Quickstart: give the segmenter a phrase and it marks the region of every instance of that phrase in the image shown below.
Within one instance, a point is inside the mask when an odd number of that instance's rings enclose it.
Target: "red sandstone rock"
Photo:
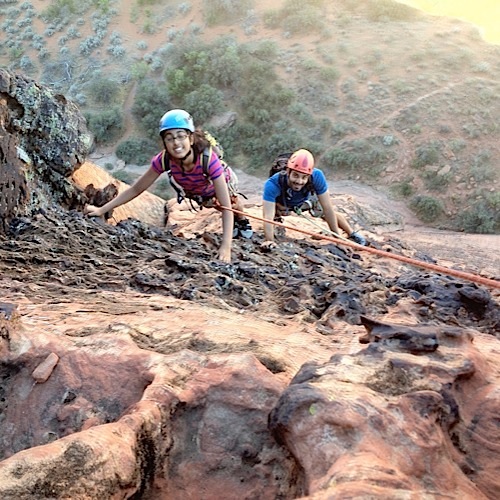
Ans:
[[[56,353],[51,352],[43,362],[38,365],[36,369],[32,372],[32,376],[34,380],[38,383],[43,383],[47,381],[58,362],[59,358]]]
[[[374,343],[365,348],[351,342],[363,338],[342,333],[335,345],[338,353],[331,358],[332,344],[313,329],[296,337],[287,325],[260,328],[247,318],[244,324],[237,325],[230,313],[217,318],[198,308],[195,320],[190,309],[168,299],[168,309],[151,309],[147,324],[143,315],[129,315],[126,322],[114,323],[112,332],[70,336],[40,331],[34,336],[24,330],[17,314],[1,319],[10,365],[21,368],[4,379],[7,404],[3,418],[18,425],[14,435],[0,438],[5,459],[0,464],[0,495],[4,498],[52,497],[57,498],[126,498],[136,495],[170,499],[197,498],[376,498],[452,496],[467,499],[495,498],[498,488],[498,452],[495,420],[499,412],[497,354],[491,354],[494,338],[455,328],[434,329],[440,347],[432,353],[414,355]],[[46,383],[33,387],[28,384],[42,349],[59,355],[58,366]],[[187,348],[168,355],[138,348],[133,340],[142,338],[172,345],[185,337],[193,348],[209,349],[204,354]],[[291,362],[304,365],[294,377],[295,369],[273,374],[257,360],[258,356],[268,364],[271,355],[289,367]],[[189,318],[206,333],[194,335],[183,327]],[[221,345],[227,351],[237,350],[249,344],[248,353],[209,353]],[[411,326],[425,336],[433,328]],[[306,363],[313,356],[319,361]],[[279,338],[280,350],[274,348]]]

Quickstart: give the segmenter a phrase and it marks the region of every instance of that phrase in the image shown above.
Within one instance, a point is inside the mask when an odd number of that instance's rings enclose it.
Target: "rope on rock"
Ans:
[[[358,251],[363,251],[376,255],[396,260],[412,265],[420,267],[459,278],[492,288],[500,289],[500,281],[469,273],[426,262],[421,261],[400,255],[366,246],[362,246],[339,235],[331,236],[323,235],[297,228],[292,227],[276,221],[272,221],[231,208],[222,207],[237,214],[267,223],[272,224],[304,234],[354,248]]]

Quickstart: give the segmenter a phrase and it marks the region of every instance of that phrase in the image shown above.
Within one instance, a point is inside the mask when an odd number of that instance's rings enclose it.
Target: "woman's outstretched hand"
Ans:
[[[219,253],[218,257],[222,262],[229,263],[231,262],[231,250],[230,246],[229,248],[222,247],[219,249]]]
[[[102,207],[98,207],[91,205],[86,205],[84,208],[83,213],[89,216],[94,217],[99,217],[105,214],[102,210]]]

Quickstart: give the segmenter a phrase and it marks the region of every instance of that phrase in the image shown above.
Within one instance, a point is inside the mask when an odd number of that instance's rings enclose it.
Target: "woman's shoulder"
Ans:
[[[163,150],[153,156],[151,160],[151,165],[156,171],[161,172],[165,171],[166,169],[166,161],[168,164],[168,155],[167,155],[165,150]]]

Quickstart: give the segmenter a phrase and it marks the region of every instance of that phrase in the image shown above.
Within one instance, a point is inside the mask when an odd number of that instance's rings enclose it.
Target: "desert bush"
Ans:
[[[339,70],[331,66],[327,67],[324,67],[320,69],[319,74],[319,78],[323,81],[327,83],[335,82],[339,78],[340,74]]]
[[[163,178],[154,183],[152,187],[149,190],[155,195],[165,200],[171,199],[175,194],[175,193],[169,182],[167,178]]]
[[[182,2],[178,7],[178,11],[181,15],[185,15],[189,13],[191,11],[192,7],[191,3],[187,2]]]
[[[219,110],[222,109],[223,93],[207,84],[202,84],[199,88],[186,95],[182,100],[182,107],[190,111],[196,124],[201,124],[205,122]]]
[[[123,118],[123,110],[117,106],[98,112],[86,111],[85,116],[89,130],[94,134],[96,142],[99,144],[108,144],[117,140],[123,132],[124,121]]]
[[[383,144],[383,138],[375,136],[370,138],[355,139],[344,144],[326,151],[322,158],[323,163],[329,168],[336,171],[353,172],[357,174],[363,174],[373,177],[378,175],[385,168],[385,164],[395,155]]]
[[[149,71],[149,66],[146,61],[140,61],[133,63],[131,67],[131,75],[134,80],[141,81],[146,77]]]
[[[286,37],[303,34],[304,30],[309,29],[314,29],[315,31],[326,30],[323,14],[321,8],[325,4],[324,0],[286,0],[281,9],[267,11],[263,17],[264,23],[267,28],[274,29],[280,28],[284,30]]]
[[[457,229],[470,233],[489,234],[500,234],[500,193],[483,192],[481,197],[473,203],[471,207],[460,213],[455,224]]]
[[[284,87],[277,83],[260,87],[256,85],[256,81],[252,83],[248,82],[244,85],[243,93],[239,96],[239,104],[245,111],[245,118],[256,125],[263,127],[267,127],[271,121],[279,119],[284,110],[294,101],[295,95],[292,90]]]
[[[418,10],[393,0],[369,0],[366,6],[366,14],[368,19],[372,21],[410,21],[415,20],[418,16]]]
[[[275,41],[269,40],[265,40],[253,46],[247,47],[247,54],[257,59],[264,61],[274,60],[278,56],[279,50],[279,45]]]
[[[171,68],[166,71],[166,76],[168,92],[174,99],[182,99],[183,96],[193,91],[196,87],[194,80],[189,71],[183,68]]]
[[[28,55],[24,55],[20,58],[19,62],[19,66],[21,70],[28,74],[32,74],[36,69],[35,65]]]
[[[68,38],[72,39],[81,38],[81,34],[76,27],[76,26],[71,25],[73,26],[69,26],[67,30],[67,34]]]
[[[57,20],[70,18],[77,14],[81,14],[87,11],[92,2],[88,0],[53,0],[50,5],[43,10],[40,14],[40,16],[46,23]]]
[[[113,177],[118,180],[127,184],[132,184],[134,180],[134,176],[124,168],[113,173]]]
[[[24,51],[23,47],[19,44],[16,43],[9,49],[8,54],[9,59],[14,65],[18,64],[22,57],[23,57]]]
[[[123,96],[122,86],[115,80],[100,76],[98,76],[90,82],[88,86],[88,94],[91,100],[94,104],[113,105],[120,103]]]
[[[136,0],[138,6],[142,7],[147,6],[151,6],[162,2],[162,0]]]
[[[41,48],[40,50],[39,48],[38,59],[41,61],[48,59],[50,56],[49,50],[45,48]]]
[[[449,146],[453,153],[456,154],[460,153],[462,151],[466,148],[467,144],[467,142],[463,139],[459,138],[455,138],[450,141]]]
[[[107,48],[107,51],[112,57],[117,58],[122,58],[126,55],[126,51],[124,47],[122,46],[116,45],[112,45]]]
[[[479,183],[484,182],[492,181],[496,179],[498,175],[498,170],[491,164],[492,154],[490,150],[481,150],[474,158],[470,169],[470,173],[474,180]]]
[[[294,14],[288,14],[282,22],[282,27],[288,35],[293,36],[295,35],[302,36],[305,30],[324,30],[326,27],[322,13],[319,9],[304,8],[304,9]]]
[[[158,135],[158,128],[159,120],[167,110],[173,107],[171,103],[169,91],[167,85],[156,82],[152,80],[145,80],[138,85],[135,96],[132,112],[146,136],[150,138],[156,138]]]
[[[408,179],[401,182],[396,183],[390,186],[390,191],[395,195],[399,197],[407,198],[414,194],[414,188],[412,184],[412,179]]]
[[[417,195],[411,199],[409,206],[413,212],[417,215],[418,218],[424,222],[430,223],[435,221],[442,215],[443,211],[443,206],[441,202],[437,199],[426,195]]]
[[[102,45],[102,36],[89,36],[82,41],[79,46],[80,53],[85,56],[90,55],[94,50]]]
[[[266,62],[252,58],[246,62],[243,68],[241,81],[238,87],[238,105],[244,111],[245,119],[257,126],[268,127],[270,122],[274,122],[281,119],[285,109],[295,100],[295,94],[291,89],[283,87],[278,81],[272,62]]]
[[[330,132],[331,136],[337,140],[342,137],[352,132],[356,132],[356,126],[350,123],[338,122],[334,122],[331,126]]]
[[[178,44],[172,53],[172,59],[165,74],[170,93],[173,98],[181,99],[187,94],[196,90],[204,83],[216,88],[222,87],[226,88],[234,86],[239,80],[242,69],[239,45],[232,39],[224,38],[210,45],[196,43],[196,49],[192,49],[193,45],[186,47],[182,44]]]
[[[438,175],[437,172],[431,171],[427,171],[422,176],[424,180],[425,186],[428,190],[435,191],[439,191],[444,192],[444,188],[446,188],[450,183],[452,176],[450,173],[443,175]]]
[[[153,156],[159,149],[158,143],[150,139],[137,137],[133,137],[120,142],[118,145],[115,152],[117,157],[129,164],[143,165],[148,164]]]
[[[254,8],[255,0],[204,0],[202,8],[204,18],[209,26],[212,26],[225,23],[230,23],[236,21],[240,18],[245,16],[248,11]]]
[[[417,147],[415,152],[415,156],[411,164],[413,168],[420,169],[427,165],[434,165],[438,164],[440,158],[442,145],[437,141],[430,141],[422,144]]]
[[[233,38],[226,37],[217,41],[207,48],[210,54],[208,66],[206,68],[207,80],[203,82],[215,86],[232,87],[239,81],[242,70],[242,57],[240,48],[237,42]]]
[[[334,147],[325,153],[322,158],[323,163],[330,169],[336,171],[349,171],[357,167],[359,162],[359,158],[358,155],[350,151],[345,150],[339,147]]]

